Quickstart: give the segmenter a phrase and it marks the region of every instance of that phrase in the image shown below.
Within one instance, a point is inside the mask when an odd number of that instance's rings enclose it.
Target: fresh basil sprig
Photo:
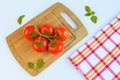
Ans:
[[[87,16],[91,17],[90,20],[94,23],[96,24],[97,23],[97,19],[98,19],[96,15],[95,17],[95,12],[91,10],[89,6],[85,6],[85,9],[87,13],[84,15]]]

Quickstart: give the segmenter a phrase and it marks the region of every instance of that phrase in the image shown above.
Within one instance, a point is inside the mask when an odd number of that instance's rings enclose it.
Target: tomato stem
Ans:
[[[36,23],[34,23],[34,27],[35,27],[37,33],[41,36],[46,38],[50,41],[53,42],[52,39],[49,38],[53,36],[47,36],[40,33],[36,25]]]

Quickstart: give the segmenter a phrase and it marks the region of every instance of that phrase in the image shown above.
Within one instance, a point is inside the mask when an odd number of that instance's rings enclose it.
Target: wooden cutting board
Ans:
[[[81,22],[70,10],[60,3],[57,3],[55,4],[40,14],[38,15],[34,18],[25,24],[17,30],[11,34],[6,38],[8,45],[11,51],[18,62],[27,72],[33,76],[37,75],[39,73],[49,66],[51,64],[57,59],[61,56],[67,51],[70,49],[81,40],[87,35],[87,32],[85,28]],[[33,23],[35,22],[40,24],[40,25],[44,23],[49,23],[53,24],[57,26],[59,25],[63,25],[66,26],[69,31],[70,35],[68,39],[65,41],[64,42],[65,46],[64,51],[57,55],[53,55],[48,53],[48,52],[39,53],[34,51],[31,46],[32,42],[26,40],[23,36],[23,31],[24,27],[29,24]],[[27,63],[30,62],[37,63],[38,58],[39,59],[42,58],[44,60],[45,64],[42,68],[38,70],[39,69],[32,69],[28,68]],[[76,24],[77,25],[77,29],[73,29],[69,23],[67,23],[67,21],[61,16],[61,12],[66,12],[70,17]]]

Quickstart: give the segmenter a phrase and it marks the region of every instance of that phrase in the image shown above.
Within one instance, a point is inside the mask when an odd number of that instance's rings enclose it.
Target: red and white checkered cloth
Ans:
[[[99,31],[95,36],[82,46],[78,49],[68,58],[70,61],[76,68],[78,70],[83,74],[86,79],[87,80],[120,80],[120,17],[119,15],[116,19],[104,28]]]

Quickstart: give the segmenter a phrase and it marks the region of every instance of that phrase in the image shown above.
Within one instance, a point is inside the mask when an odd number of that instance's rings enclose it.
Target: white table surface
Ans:
[[[72,52],[80,46],[86,41],[90,39],[98,30],[106,25],[110,22],[119,14],[120,10],[120,0],[0,0],[0,80],[84,80],[83,76],[75,69],[67,59],[72,53]],[[71,49],[64,55],[57,60],[51,65],[50,66],[35,77],[30,76],[17,62],[10,51],[5,40],[6,36],[13,32],[20,27],[16,21],[19,16],[23,14],[27,15],[26,16],[23,21],[23,25],[25,23],[52,5],[57,2],[60,2],[67,6],[72,11],[73,11],[85,26],[89,34],[88,35],[88,36],[81,41],[75,46]],[[85,12],[84,7],[85,5],[89,5],[91,8],[91,9],[95,11],[97,16],[98,16],[98,22],[97,24],[93,24],[89,19],[89,18],[84,16]]]

